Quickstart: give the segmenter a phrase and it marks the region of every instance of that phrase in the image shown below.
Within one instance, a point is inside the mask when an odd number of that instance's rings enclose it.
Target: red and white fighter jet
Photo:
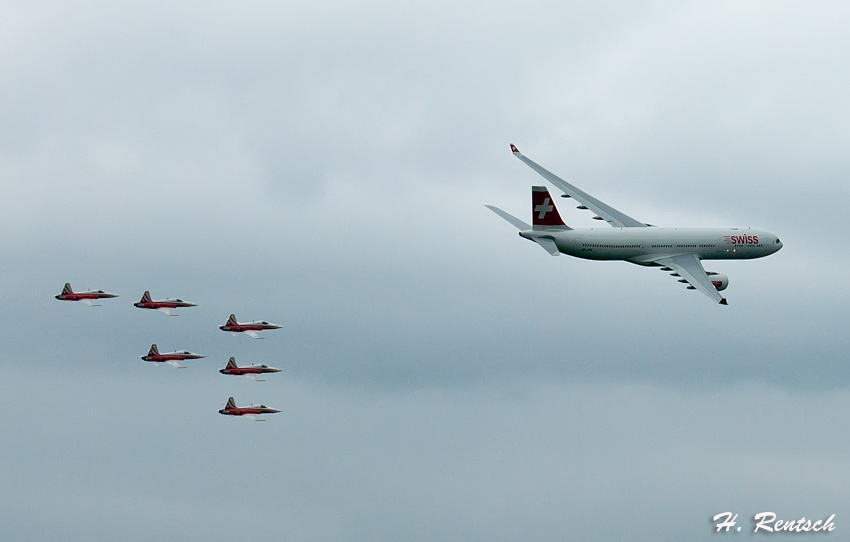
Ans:
[[[103,298],[113,298],[118,297],[118,295],[100,290],[89,290],[81,292],[74,292],[70,284],[66,283],[61,293],[55,296],[56,300],[69,301],[81,301],[90,306],[101,306],[94,304],[95,300]]]
[[[257,377],[261,374],[281,372],[281,369],[279,369],[262,364],[258,364],[240,367],[236,363],[234,357],[230,357],[226,367],[218,371],[222,374],[228,375],[245,376],[255,381],[265,381]]]
[[[145,291],[140,301],[134,304],[135,307],[148,310],[159,310],[170,316],[180,316],[172,311],[174,309],[179,308],[194,307],[198,305],[178,299],[167,298],[164,300],[152,300],[149,291]]]
[[[263,330],[276,329],[282,328],[283,326],[263,321],[255,321],[244,323],[239,323],[234,314],[231,314],[225,325],[220,326],[221,330],[233,333],[242,332],[255,339],[259,339],[258,332]]]
[[[189,359],[200,359],[206,356],[195,354],[185,350],[165,353],[160,353],[156,344],[152,344],[148,354],[141,357],[142,360],[155,363],[164,362],[177,368],[187,368],[181,365],[177,362]]]
[[[277,413],[281,411],[262,405],[253,405],[245,407],[237,407],[233,397],[230,397],[225,407],[219,411],[220,414],[234,416],[245,416],[255,421],[265,421],[258,418],[258,415],[263,414]]]

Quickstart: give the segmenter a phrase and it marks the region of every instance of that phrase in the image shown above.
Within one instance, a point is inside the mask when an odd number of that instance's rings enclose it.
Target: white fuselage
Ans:
[[[655,265],[653,260],[684,253],[695,253],[700,260],[739,259],[751,259],[771,255],[783,247],[776,235],[764,230],[747,228],[686,228],[630,227],[620,228],[560,230],[556,229],[539,229],[522,231],[518,234],[526,239],[545,238],[552,239],[561,253],[589,260],[623,260],[642,265]]]

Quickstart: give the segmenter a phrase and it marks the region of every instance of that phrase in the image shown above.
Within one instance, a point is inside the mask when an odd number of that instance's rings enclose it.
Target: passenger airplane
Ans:
[[[230,396],[225,407],[218,412],[221,414],[235,416],[245,416],[255,421],[265,421],[258,418],[258,415],[263,414],[277,413],[281,411],[262,405],[253,405],[245,407],[240,407],[236,406],[234,399]]]
[[[261,331],[271,329],[279,329],[283,326],[263,321],[255,321],[244,323],[239,323],[234,314],[231,314],[225,325],[220,326],[221,330],[233,333],[242,332],[255,339],[260,339],[257,331]]]
[[[607,205],[563,180],[520,153],[516,146],[510,145],[513,154],[564,193],[561,197],[575,199],[579,204],[578,209],[588,209],[595,213],[593,219],[607,221],[615,229],[573,229],[564,224],[545,186],[532,186],[532,226],[496,207],[487,205],[489,209],[519,229],[521,237],[534,241],[553,256],[563,253],[580,258],[594,260],[624,260],[638,265],[659,267],[664,271],[668,271],[689,289],[698,290],[716,302],[727,306],[727,301],[719,292],[728,286],[728,277],[724,274],[704,271],[701,260],[744,259],[760,258],[777,252],[783,245],[776,235],[765,230],[736,228],[662,228],[641,222]]]
[[[235,375],[239,376],[243,375],[250,379],[257,381],[265,381],[257,377],[261,374],[281,372],[281,369],[270,367],[264,364],[258,364],[240,367],[236,364],[234,356],[230,358],[225,368],[221,369],[219,372],[226,375]]]
[[[156,344],[152,344],[148,354],[141,357],[142,360],[150,362],[165,362],[177,368],[186,368],[178,363],[178,361],[191,360],[204,358],[206,356],[195,354],[185,350],[165,353],[160,353]]]
[[[94,304],[94,300],[105,298],[113,298],[118,297],[118,295],[100,290],[89,290],[81,292],[74,292],[70,284],[66,283],[61,293],[55,296],[56,300],[69,301],[81,301],[90,306],[101,306]]]
[[[140,308],[148,310],[159,310],[170,316],[180,316],[173,312],[174,309],[179,308],[194,307],[198,305],[178,299],[172,299],[168,298],[164,300],[152,300],[149,291],[145,291],[140,301],[134,304],[134,306]]]

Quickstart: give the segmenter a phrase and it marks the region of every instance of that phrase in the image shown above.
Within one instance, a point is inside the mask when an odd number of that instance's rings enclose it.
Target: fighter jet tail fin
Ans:
[[[150,295],[149,291],[145,291],[139,303],[143,303],[152,301],[151,295]]]
[[[238,323],[236,318],[234,314],[231,314],[227,321],[226,325],[235,325]]]
[[[572,230],[562,220],[557,209],[554,204],[546,186],[532,186],[532,222],[534,230]]]
[[[237,366],[236,362],[234,357],[230,357],[226,367],[229,368],[236,368]]]
[[[148,355],[158,355],[159,353],[158,347],[157,344],[153,343],[149,351]]]
[[[236,408],[236,405],[233,397],[229,397],[229,398],[226,404],[225,409],[232,409]]]
[[[63,294],[72,294],[73,292],[73,290],[70,284],[71,283],[66,283],[64,286],[62,293]]]

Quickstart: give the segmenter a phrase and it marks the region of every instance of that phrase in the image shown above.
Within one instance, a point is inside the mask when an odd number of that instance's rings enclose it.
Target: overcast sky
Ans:
[[[850,413],[848,246],[845,221],[850,203],[850,34],[845,30],[850,8],[839,2],[376,2],[349,4],[305,2],[12,2],[0,4],[0,321],[4,333],[0,355],[0,538],[19,541],[182,540],[481,540],[709,540],[752,537],[754,514],[770,510],[783,519],[836,517],[834,538],[850,527],[847,417]],[[730,277],[727,307],[717,306],[652,268],[549,256],[484,207],[493,203],[528,221],[531,185],[544,181],[510,154],[509,145],[628,215],[661,226],[755,226],[778,234],[785,248],[767,259],[705,263]],[[206,355],[181,372],[139,360],[155,341],[162,350],[186,349]],[[241,320],[265,319],[285,326],[259,341],[218,331],[231,312]],[[199,303],[176,318],[131,307],[144,291]],[[217,414],[228,397],[282,409],[262,424]],[[229,357],[284,369],[260,383],[217,374]],[[53,300],[65,283],[121,294],[97,307]],[[739,514],[740,533],[714,534],[711,517],[726,510]],[[573,227],[600,226],[559,197],[560,214]]]

